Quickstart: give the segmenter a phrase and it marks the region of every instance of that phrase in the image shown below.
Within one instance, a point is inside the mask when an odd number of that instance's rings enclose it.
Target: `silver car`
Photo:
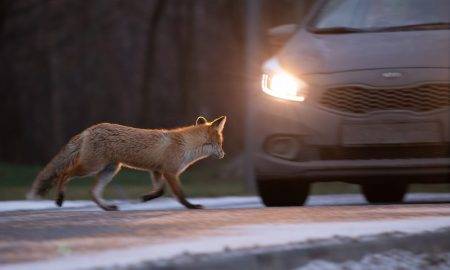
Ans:
[[[330,0],[318,2],[285,45],[270,59],[264,64],[261,89],[253,101],[253,162],[259,194],[266,206],[302,205],[307,197],[310,183],[318,181],[341,181],[360,184],[362,192],[369,202],[384,203],[402,201],[409,183],[432,183],[449,182],[450,174],[449,136],[450,90],[450,42],[449,18],[450,0],[379,0],[375,1],[357,0]]]

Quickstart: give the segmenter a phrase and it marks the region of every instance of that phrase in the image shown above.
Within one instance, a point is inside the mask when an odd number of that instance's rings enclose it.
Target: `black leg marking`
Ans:
[[[118,211],[118,206],[116,205],[103,205],[101,206],[100,206],[103,210],[108,211]]]
[[[55,202],[58,207],[62,207],[64,200],[64,192],[60,192],[59,191],[58,196]]]
[[[160,188],[162,189],[155,191],[157,192],[152,192],[141,197],[142,202],[146,202],[156,198],[161,197],[164,193],[164,188]]]

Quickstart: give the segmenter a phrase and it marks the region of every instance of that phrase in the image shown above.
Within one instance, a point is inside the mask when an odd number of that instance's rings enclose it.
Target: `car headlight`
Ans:
[[[266,93],[275,97],[288,100],[297,101],[301,102],[305,100],[307,91],[305,90],[308,86],[305,82],[298,78],[297,78],[281,68],[277,60],[275,59],[271,59],[265,63],[264,67],[264,73],[262,79],[262,90]]]

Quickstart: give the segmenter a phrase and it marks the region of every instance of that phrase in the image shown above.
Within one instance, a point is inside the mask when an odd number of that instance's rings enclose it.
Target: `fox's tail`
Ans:
[[[66,171],[72,168],[76,164],[78,160],[81,147],[82,140],[81,133],[71,138],[71,139],[50,162],[46,165],[44,169],[39,172],[32,185],[31,190],[27,194],[27,199],[35,199],[40,197],[45,196],[55,183],[55,179],[60,175]]]

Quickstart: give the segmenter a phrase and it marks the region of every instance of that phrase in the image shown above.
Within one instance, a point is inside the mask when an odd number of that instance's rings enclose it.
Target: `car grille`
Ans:
[[[426,84],[414,87],[396,88],[366,88],[358,86],[347,86],[327,89],[320,99],[320,104],[326,107],[340,111],[361,114],[373,111],[388,110],[406,110],[418,112],[424,112],[450,106],[450,84],[445,84]]]

